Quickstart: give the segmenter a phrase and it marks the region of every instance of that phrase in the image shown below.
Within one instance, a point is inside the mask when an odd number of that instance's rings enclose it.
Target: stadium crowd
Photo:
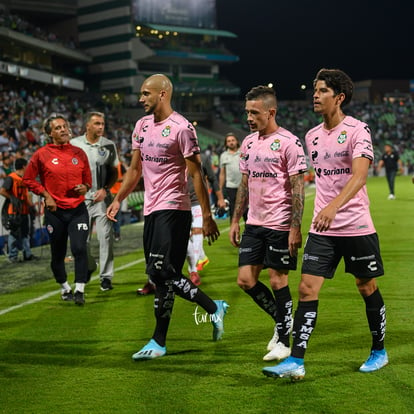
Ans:
[[[33,24],[26,20],[21,16],[17,14],[10,13],[6,8],[2,9],[0,4],[0,27],[4,27],[15,31],[47,42],[60,44],[66,47],[73,49],[77,48],[76,44],[73,38],[71,37],[64,39],[52,32],[46,30],[40,27]]]
[[[414,173],[414,103],[412,98],[405,100],[391,100],[378,104],[354,101],[346,108],[349,114],[367,123],[371,129],[377,163],[380,159],[384,145],[389,142],[400,155],[404,165],[406,173],[410,174]],[[311,104],[292,102],[279,102],[278,116],[281,124],[302,139],[310,128],[320,122],[314,112]],[[220,108],[219,117],[229,124],[246,130],[246,135],[248,129],[244,119],[244,109],[242,101],[239,105],[225,105]]]
[[[66,97],[60,93],[50,93],[40,90],[29,91],[23,87],[14,89],[0,83],[0,167],[4,155],[29,157],[38,147],[43,145],[45,137],[42,130],[42,121],[52,112],[60,112],[70,120],[73,136],[77,136],[84,132],[81,130],[86,112],[96,108],[96,101],[87,101],[83,95]],[[351,105],[348,111],[368,124],[372,131],[372,135],[378,162],[384,143],[391,143],[400,155],[405,167],[406,173],[411,174],[414,170],[414,131],[413,124],[414,102],[410,100],[401,101],[397,100],[393,102],[386,102],[381,105],[357,102]],[[136,120],[123,117],[116,113],[110,105],[106,105],[100,100],[98,109],[105,113],[107,123],[106,132],[108,137],[117,143],[121,159],[127,164],[130,156],[130,135]],[[280,102],[278,114],[284,127],[289,129],[302,139],[307,129],[318,122],[311,106],[298,103]],[[244,120],[244,110],[241,102],[239,106],[232,104],[232,109],[223,109],[219,115],[229,123],[229,131],[232,125],[243,129],[247,132]],[[223,150],[224,137],[222,142],[217,142],[216,147],[207,149],[212,153],[220,154]],[[245,137],[239,137],[240,141]]]

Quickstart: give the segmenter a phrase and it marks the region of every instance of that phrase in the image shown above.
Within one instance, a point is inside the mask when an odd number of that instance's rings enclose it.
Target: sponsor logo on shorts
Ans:
[[[239,252],[240,254],[245,253],[247,253],[252,252],[252,248],[239,248]]]
[[[375,259],[375,255],[374,254],[372,255],[359,257],[351,256],[351,261],[357,261],[366,260],[370,260]]]
[[[269,246],[269,250],[272,251],[282,253],[287,253],[288,251],[288,249],[278,249],[272,246]]]
[[[305,261],[309,260],[310,261],[314,261],[318,262],[319,261],[319,257],[318,256],[310,255],[306,253],[303,256],[303,260]]]

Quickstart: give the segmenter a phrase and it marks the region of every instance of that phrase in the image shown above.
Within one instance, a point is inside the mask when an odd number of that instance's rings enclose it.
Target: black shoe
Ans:
[[[103,278],[101,282],[101,290],[104,291],[112,290],[113,288],[112,284],[110,279],[106,278]]]
[[[62,300],[67,301],[72,301],[73,299],[73,295],[72,290],[68,290],[70,291],[65,291],[61,293],[61,296]]]
[[[28,261],[37,260],[40,258],[36,256],[32,254],[33,255],[27,256],[29,257],[24,257],[24,261]]]
[[[79,305],[81,306],[85,304],[85,302],[84,293],[79,291],[75,291],[74,296],[74,300],[75,304]]]

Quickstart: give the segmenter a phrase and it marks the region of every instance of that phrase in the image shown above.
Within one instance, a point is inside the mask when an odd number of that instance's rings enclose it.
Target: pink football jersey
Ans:
[[[346,116],[344,120],[332,130],[325,130],[322,123],[309,131],[305,138],[309,157],[315,171],[316,192],[314,214],[314,219],[319,211],[338,195],[352,176],[352,161],[358,157],[365,157],[372,161],[374,157],[370,131],[366,124],[350,116]],[[366,187],[364,185],[354,197],[338,210],[329,230],[318,234],[334,236],[347,236],[364,235],[376,233],[369,210],[369,200]],[[314,230],[311,224],[310,232],[319,233]]]
[[[289,177],[307,170],[306,160],[303,147],[299,139],[286,129],[279,127],[275,133],[265,136],[259,136],[258,132],[248,135],[243,141],[241,146],[240,171],[248,175],[249,185],[249,206],[247,224],[262,226],[276,230],[288,231],[290,228],[292,208],[292,202],[291,189],[289,183]]]
[[[185,158],[200,152],[196,133],[192,124],[180,114],[174,112],[165,120],[155,124],[153,115],[145,116],[137,121],[132,136],[132,150],[138,149],[141,151],[142,169],[145,190],[144,201],[144,215],[148,215],[155,211],[162,210],[192,210],[187,185],[187,178]]]

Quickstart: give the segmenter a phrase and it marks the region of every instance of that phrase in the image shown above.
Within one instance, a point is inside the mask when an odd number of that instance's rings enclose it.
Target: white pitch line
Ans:
[[[29,300],[2,310],[0,310],[0,316],[10,312],[17,309],[42,301],[61,292],[59,290],[61,289],[49,292],[41,296]],[[114,270],[116,271],[123,270],[132,266],[139,263],[143,262],[146,258],[143,258],[119,267]],[[223,229],[222,228],[221,233],[229,232],[230,227],[227,227]],[[91,280],[95,280],[99,278],[99,275],[98,275],[91,278]],[[307,198],[310,194],[306,194]]]
[[[60,289],[58,290],[52,291],[45,294],[36,298],[31,299],[21,303],[2,310],[0,310],[0,316],[7,313],[20,308],[39,302],[49,298],[50,297],[56,295],[60,293]],[[134,261],[119,267],[114,270],[116,271],[123,270],[132,266],[139,263],[143,262],[146,258],[141,258],[141,259]],[[92,276],[91,280],[95,280],[99,278],[99,275],[97,275],[93,277]]]

